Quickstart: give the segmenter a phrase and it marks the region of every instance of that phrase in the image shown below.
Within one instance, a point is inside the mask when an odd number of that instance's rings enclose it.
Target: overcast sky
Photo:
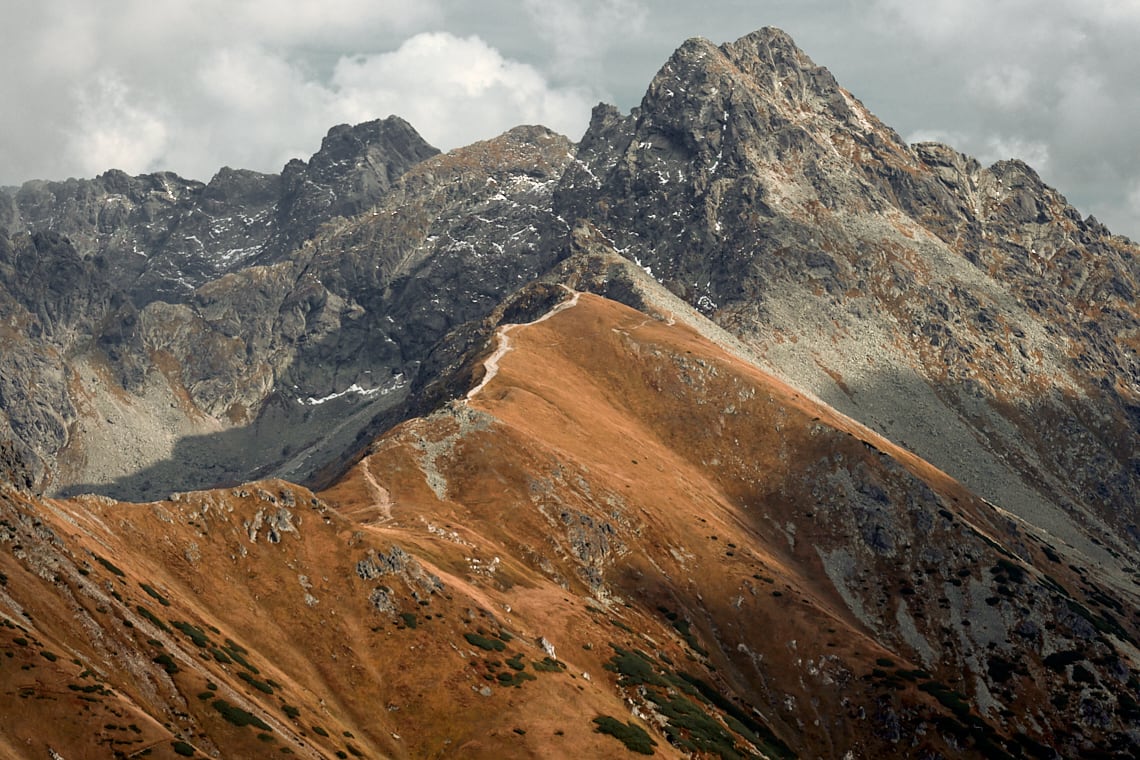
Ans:
[[[939,139],[985,162],[1019,156],[1086,214],[1093,214],[1115,231],[1140,240],[1140,0],[479,0],[0,0],[0,185],[14,185],[33,178],[89,177],[113,167],[136,173],[167,169],[206,181],[223,165],[275,172],[290,158],[311,156],[330,126],[400,114],[430,141],[445,150],[499,133],[519,123],[542,123],[577,140],[585,129],[591,106],[604,99],[626,110],[637,104],[655,71],[685,38],[698,35],[723,43],[767,24],[785,28],[808,54],[907,140]]]

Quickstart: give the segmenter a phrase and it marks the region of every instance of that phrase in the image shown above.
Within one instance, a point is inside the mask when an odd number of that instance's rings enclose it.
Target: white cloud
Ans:
[[[925,142],[935,142],[944,144],[952,147],[956,147],[960,150],[966,139],[964,134],[957,132],[953,132],[937,129],[920,129],[911,133],[906,137],[906,141],[911,144]]]
[[[982,14],[977,12],[987,4],[986,0],[929,0],[919,3],[906,0],[876,0],[871,11],[877,22],[898,27],[920,38],[924,44],[944,44],[960,38]]]
[[[1015,136],[992,135],[985,138],[977,150],[977,158],[984,166],[1005,159],[1019,159],[1032,167],[1040,173],[1048,172],[1051,168],[1050,163],[1050,150],[1048,145],[1041,141]]]
[[[288,157],[311,155],[330,125],[399,114],[443,148],[495,134],[519,122],[541,122],[576,139],[587,122],[589,106],[615,92],[623,109],[636,104],[653,73],[685,37],[701,34],[719,43],[773,22],[786,28],[804,48],[883,119],[904,134],[932,130],[957,149],[986,158],[1008,153],[1049,164],[1045,179],[1114,229],[1136,219],[1122,210],[1140,170],[1134,126],[1140,119],[1140,92],[1133,81],[1140,64],[1140,0],[868,0],[769,0],[762,4],[723,0],[695,3],[637,0],[183,0],[42,0],[8,3],[0,29],[0,65],[10,75],[0,78],[0,183],[90,174],[112,165],[169,169],[204,180],[223,164],[276,172]]]
[[[438,3],[431,0],[297,0],[286,4],[279,0],[246,0],[236,4],[231,0],[213,0],[220,16],[224,17],[236,9],[236,22],[231,39],[256,39],[271,45],[319,45],[365,49],[376,44],[377,31],[383,30],[384,35],[403,35],[443,22],[443,12]]]
[[[1023,107],[1029,104],[1033,83],[1033,77],[1025,67],[1015,64],[1000,64],[993,67],[984,68],[974,72],[970,80],[970,88],[975,95],[988,101],[998,108],[1008,110]]]
[[[423,33],[411,38],[395,52],[342,59],[337,65],[330,83],[334,94],[333,108],[351,121],[395,111],[416,126],[428,140],[443,148],[453,148],[479,138],[491,137],[521,123],[540,123],[577,139],[585,129],[593,99],[590,93],[578,88],[553,88],[535,68],[506,58],[477,37],[460,38],[447,33]]]
[[[908,143],[933,142],[943,143],[977,159],[982,165],[987,166],[997,161],[1009,159],[1020,159],[1039,172],[1046,171],[1050,168],[1050,149],[1046,143],[1021,136],[995,134],[979,137],[966,132],[932,129],[920,129],[909,134],[906,139]]]
[[[78,93],[78,123],[71,133],[70,150],[78,164],[90,175],[111,168],[120,168],[131,174],[152,170],[164,155],[169,131],[165,122],[157,113],[135,102],[129,89],[122,81],[110,74],[104,74]]]
[[[333,124],[401,115],[439,147],[450,148],[494,135],[522,122],[541,123],[577,138],[584,129],[597,94],[582,86],[555,86],[537,68],[506,57],[478,37],[438,32],[399,36],[441,17],[438,2],[353,0],[301,1],[282,9],[266,0],[229,4],[214,0],[178,4],[137,0],[109,0],[98,15],[76,0],[48,0],[42,8],[24,11],[39,34],[13,38],[7,48],[0,30],[0,63],[15,71],[30,60],[29,76],[0,82],[0,97],[23,107],[0,111],[0,132],[16,144],[44,146],[0,162],[0,182],[17,182],[33,177],[90,176],[114,167],[133,172],[167,169],[204,181],[223,165],[277,172],[290,157],[308,158]]]
[[[608,49],[627,43],[643,31],[649,12],[644,3],[639,0],[523,0],[523,7],[538,36],[548,46],[549,68],[561,74],[575,73],[581,76],[583,68],[600,71],[602,56]]]

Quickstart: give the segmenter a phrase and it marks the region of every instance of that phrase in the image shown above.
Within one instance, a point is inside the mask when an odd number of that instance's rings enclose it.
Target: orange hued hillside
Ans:
[[[1006,715],[1042,711],[1070,676],[1048,654],[1131,667],[1125,637],[1136,635],[1127,619],[1096,640],[1080,639],[1079,619],[1107,625],[1103,596],[1087,593],[1077,564],[1046,577],[1028,565],[1060,550],[995,512],[941,472],[737,359],[689,328],[580,292],[532,324],[501,326],[486,348],[487,377],[472,393],[383,434],[336,484],[319,495],[279,480],[131,505],[106,499],[36,500],[9,489],[1,500],[0,705],[7,716],[0,738],[9,757],[240,757],[614,757],[646,750],[663,757],[823,756],[1045,745],[1067,727],[1060,719],[1030,727]],[[1019,634],[1039,622],[1051,630],[1047,651]],[[966,695],[984,694],[986,710],[965,706]]]

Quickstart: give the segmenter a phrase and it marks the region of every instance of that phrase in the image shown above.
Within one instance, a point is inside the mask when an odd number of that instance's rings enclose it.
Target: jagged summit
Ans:
[[[908,445],[1006,507],[1049,524],[1075,542],[1083,529],[1063,528],[1075,510],[1104,519],[1098,540],[1113,541],[1134,523],[1133,509],[1102,506],[1132,504],[1140,483],[1127,463],[1135,454],[1137,358],[1131,349],[1119,351],[1116,336],[1138,334],[1137,310],[1130,297],[1140,276],[1134,247],[1081,215],[1021,161],[1006,161],[987,168],[947,147],[906,144],[776,30],[765,30],[717,48],[704,39],[686,42],[654,78],[640,107],[627,116],[605,107],[597,108],[578,157],[553,198],[562,218],[585,218],[682,298],[749,341],[779,371],[849,413]],[[1082,486],[1053,474],[1071,468],[1032,420],[1044,415],[1101,453],[1081,476]],[[1090,422],[1087,403],[1104,410],[1120,433],[1106,440]]]

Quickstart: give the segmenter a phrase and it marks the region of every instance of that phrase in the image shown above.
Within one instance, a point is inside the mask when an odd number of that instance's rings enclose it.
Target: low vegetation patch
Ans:
[[[1057,672],[1062,672],[1066,666],[1079,661],[1084,658],[1083,652],[1075,650],[1065,650],[1050,654],[1044,658],[1044,664],[1051,669]]]
[[[623,723],[612,716],[603,715],[593,718],[597,732],[615,737],[619,740],[631,751],[645,755],[653,755],[656,743],[645,730],[631,722]]]
[[[538,672],[562,672],[567,666],[563,663],[546,655],[542,661],[532,661],[531,665],[534,670]]]
[[[668,684],[656,671],[653,663],[648,656],[637,650],[626,650],[611,643],[611,647],[615,650],[615,654],[604,667],[612,672],[620,674],[619,685],[624,686],[646,684],[664,687]]]
[[[256,689],[270,695],[274,694],[274,690],[273,686],[266,682],[259,680],[247,672],[239,672],[238,676],[243,680]]]
[[[272,731],[271,727],[258,717],[241,708],[234,705],[223,699],[217,699],[211,704],[227,721],[236,726],[243,727],[251,725],[264,731]]]
[[[537,680],[534,675],[524,671],[519,671],[513,672],[507,671],[503,671],[497,674],[496,678],[499,684],[504,687],[521,687],[524,682]]]
[[[176,662],[172,659],[170,655],[166,653],[161,653],[151,661],[159,665],[170,675],[177,673],[180,669]]]
[[[172,633],[172,629],[164,622],[142,605],[137,605],[136,610],[140,616],[149,621],[152,625],[167,633]]]
[[[149,584],[140,582],[140,587],[149,595],[156,600],[163,606],[170,606],[170,602],[164,596],[151,586]]]
[[[684,672],[676,672],[655,662],[649,655],[638,650],[626,650],[612,643],[615,654],[604,668],[619,674],[619,686],[636,688],[641,697],[655,704],[655,709],[669,721],[663,729],[672,743],[693,753],[702,753],[728,760],[752,756],[752,751],[743,748],[750,744],[770,758],[795,758],[794,753],[769,729],[702,679]],[[736,737],[740,737],[745,744],[738,743]],[[715,708],[722,716],[708,709]]]
[[[227,637],[222,648],[223,652],[235,662],[256,676],[260,673],[259,669],[250,663],[246,657],[249,651]]]
[[[210,645],[210,640],[207,634],[200,628],[188,622],[182,621],[171,621],[172,625],[186,635],[197,646],[201,648],[205,648]]]
[[[664,729],[673,744],[695,753],[699,752],[713,754],[725,760],[739,760],[742,756],[733,738],[723,726],[692,701],[683,696],[667,697],[650,690],[646,695],[657,707],[658,711],[669,720]]]
[[[472,645],[488,651],[505,651],[506,645],[502,640],[488,638],[480,634],[472,632],[468,632],[463,635],[468,643]]]
[[[103,567],[113,574],[119,577],[125,577],[125,573],[111,562],[108,560],[96,554],[95,557],[96,561],[100,563]]]
[[[963,719],[970,717],[970,706],[965,700],[965,696],[959,692],[937,681],[924,682],[918,686],[919,690],[929,693],[958,717]]]
[[[672,622],[673,627],[677,630],[690,648],[698,654],[704,657],[708,657],[708,652],[699,643],[691,628],[691,624],[687,620],[679,619]]]

